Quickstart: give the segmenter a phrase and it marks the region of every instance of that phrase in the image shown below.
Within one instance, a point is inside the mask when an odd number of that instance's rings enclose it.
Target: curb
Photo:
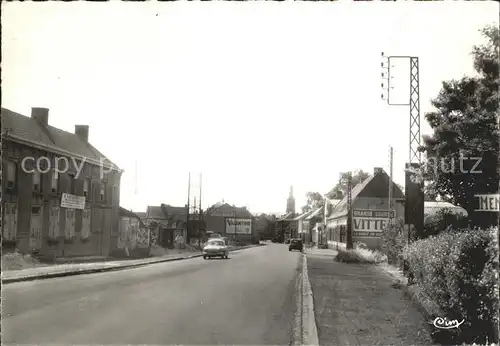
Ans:
[[[98,268],[84,269],[72,271],[64,272],[59,272],[44,274],[33,275],[29,276],[9,278],[1,280],[2,284],[8,284],[12,283],[48,279],[68,276],[72,276],[95,273],[107,272],[116,271],[135,268],[149,265],[154,264],[177,261],[188,259],[198,258],[203,256],[203,254],[198,254],[190,256],[169,258],[165,259],[159,259],[155,261],[146,262],[133,264],[126,264],[122,265]],[[258,245],[249,246],[233,249],[229,249],[229,252],[251,248],[254,247],[263,246],[266,244],[260,244]]]
[[[319,345],[319,340],[315,314],[314,307],[314,299],[311,285],[308,277],[307,256],[303,254],[302,262],[303,260],[302,277],[302,297],[303,301],[302,306],[302,345]]]

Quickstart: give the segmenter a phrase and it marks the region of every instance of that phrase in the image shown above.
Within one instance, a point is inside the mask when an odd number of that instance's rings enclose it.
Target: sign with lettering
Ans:
[[[393,219],[395,215],[394,211],[384,210],[370,210],[358,209],[354,209],[353,212],[353,217],[372,218],[388,218],[391,216]]]
[[[353,236],[362,237],[380,237],[382,232],[388,224],[390,217],[394,218],[394,211],[386,210],[368,210],[354,209],[353,212]]]
[[[85,197],[83,196],[78,196],[66,193],[63,193],[61,199],[61,204],[60,206],[64,208],[79,209],[84,209],[85,207]]]
[[[226,226],[226,234],[246,234],[251,235],[252,233],[252,220],[250,219],[236,218],[226,218],[225,222]]]
[[[479,198],[479,208],[475,210],[477,211],[481,211],[498,212],[500,211],[500,194],[491,194],[487,195],[476,195],[474,196]]]

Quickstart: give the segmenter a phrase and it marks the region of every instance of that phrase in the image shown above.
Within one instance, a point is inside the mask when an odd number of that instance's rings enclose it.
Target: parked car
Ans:
[[[205,245],[203,249],[203,258],[205,259],[215,257],[219,257],[223,258],[228,259],[228,248],[225,241],[223,239],[219,239],[215,238],[216,239],[209,239]]]
[[[290,241],[289,250],[289,251],[296,250],[303,251],[303,241],[300,239],[293,239]]]

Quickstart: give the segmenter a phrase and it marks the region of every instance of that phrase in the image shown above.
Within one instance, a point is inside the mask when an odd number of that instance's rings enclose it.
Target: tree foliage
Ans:
[[[474,67],[479,75],[472,77],[464,77],[460,79],[443,82],[442,89],[432,103],[436,110],[425,115],[433,131],[432,136],[424,136],[424,144],[421,150],[426,153],[428,165],[424,169],[425,178],[429,183],[427,187],[428,195],[439,196],[466,209],[471,217],[475,208],[475,194],[497,193],[499,185],[499,148],[498,107],[500,79],[498,75],[499,69],[499,29],[490,25],[481,31],[487,40],[485,44],[473,47]],[[477,220],[470,220],[477,225],[482,225],[478,217]]]
[[[307,192],[306,197],[307,195],[307,204],[301,208],[303,213],[322,207],[324,203],[324,197],[318,192]]]
[[[339,182],[327,193],[327,197],[331,199],[342,199],[346,195],[347,191],[347,185],[349,172],[340,172]],[[361,170],[356,170],[352,175],[352,187],[353,187],[367,179],[370,175],[370,174]]]

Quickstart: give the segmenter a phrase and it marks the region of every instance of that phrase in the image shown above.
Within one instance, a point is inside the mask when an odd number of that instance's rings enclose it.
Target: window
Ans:
[[[8,161],[7,164],[7,189],[15,189],[17,177],[17,168],[15,163],[10,161]]]
[[[74,174],[70,174],[68,175],[69,179],[69,193],[74,195],[75,193],[76,195],[76,183],[75,176]]]
[[[30,213],[35,214],[40,214],[41,212],[41,207],[39,206],[33,206],[32,208],[32,212]]]
[[[101,183],[100,188],[100,201],[103,202],[104,202],[105,198],[105,185]]]
[[[35,170],[32,177],[33,179],[33,190],[37,192],[41,192],[42,191],[41,184],[41,176],[40,172]]]
[[[83,196],[87,198],[89,197],[90,180],[91,179],[85,179],[83,183]]]
[[[59,175],[57,171],[53,171],[52,175],[51,186],[51,191],[54,192],[58,192],[59,184]]]
[[[118,204],[118,203],[117,186],[113,185],[112,188],[112,197],[111,201],[112,205],[114,203]]]

